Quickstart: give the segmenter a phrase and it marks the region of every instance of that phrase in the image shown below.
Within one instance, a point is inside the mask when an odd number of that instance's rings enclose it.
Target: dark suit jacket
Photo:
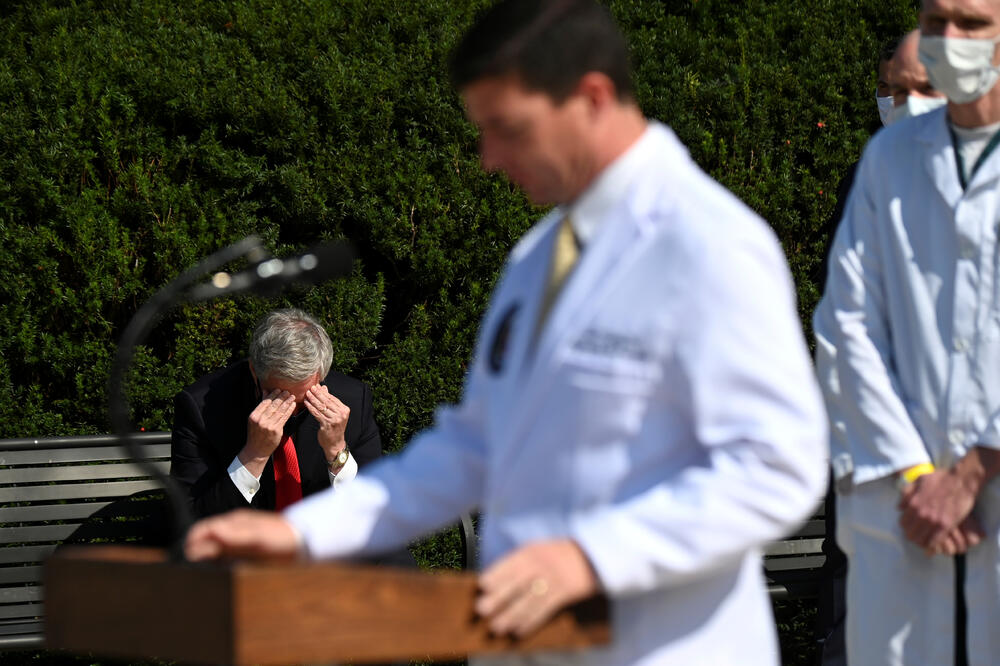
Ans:
[[[248,362],[243,361],[203,377],[175,397],[175,414],[171,452],[171,474],[188,494],[195,516],[202,517],[238,508],[253,508],[271,510],[275,509],[275,489],[273,465],[269,460],[260,479],[261,487],[249,505],[231,480],[226,470],[246,442],[248,417],[259,402]],[[351,410],[344,438],[352,454],[361,469],[381,454],[380,436],[373,417],[371,391],[364,383],[332,370],[324,381],[327,388]],[[319,423],[304,409],[288,421],[285,432],[293,437],[299,463],[304,497],[331,487],[325,458],[317,440]]]

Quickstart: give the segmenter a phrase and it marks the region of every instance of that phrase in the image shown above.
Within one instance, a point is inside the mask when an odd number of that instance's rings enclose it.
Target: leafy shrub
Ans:
[[[170,427],[170,396],[199,375],[241,356],[254,321],[269,307],[296,304],[323,316],[335,341],[337,366],[367,379],[377,392],[377,416],[393,449],[429,422],[434,404],[457,398],[476,326],[505,252],[539,214],[511,185],[477,167],[474,135],[444,74],[446,54],[483,2],[428,1],[406,6],[381,0],[358,2],[230,0],[77,2],[7,2],[0,11],[0,107],[5,129],[0,141],[0,436],[35,436],[105,431],[106,380],[117,338],[139,304],[197,259],[254,232],[279,256],[324,239],[350,237],[362,256],[351,278],[271,299],[246,297],[178,308],[168,315],[139,352],[128,384],[137,423],[150,430]],[[611,3],[633,46],[639,102],[647,113],[672,125],[700,164],[767,218],[782,240],[797,280],[804,321],[817,300],[815,273],[837,182],[877,122],[872,94],[876,54],[885,37],[903,32],[915,20],[912,3],[820,0],[812,3],[622,0]]]

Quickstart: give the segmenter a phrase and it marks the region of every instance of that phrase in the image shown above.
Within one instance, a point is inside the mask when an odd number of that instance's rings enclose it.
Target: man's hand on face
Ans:
[[[306,392],[304,403],[306,407],[319,424],[318,439],[319,444],[323,449],[328,461],[334,460],[337,455],[346,447],[345,432],[351,410],[335,396],[330,394],[326,386],[317,383]]]
[[[900,524],[906,537],[930,554],[940,553],[953,554],[964,551],[977,543],[981,532],[976,522],[970,515],[976,500],[976,490],[964,481],[954,470],[941,469],[918,478],[903,489],[898,507],[901,511]]]
[[[558,539],[528,544],[503,557],[484,571],[479,578],[480,595],[475,604],[476,613],[486,619],[492,632],[499,635],[513,634],[522,637],[532,633],[564,607],[591,596],[598,590],[598,581],[587,557],[574,541],[567,539]]]
[[[184,548],[186,558],[191,561],[243,558],[283,562],[292,561],[298,557],[300,548],[298,536],[289,524],[280,514],[242,509],[202,520],[191,527],[186,537]]]
[[[281,442],[284,425],[296,409],[295,396],[286,391],[274,390],[266,394],[248,418],[247,437],[246,444],[238,456],[241,462],[254,476],[259,477],[268,459]]]

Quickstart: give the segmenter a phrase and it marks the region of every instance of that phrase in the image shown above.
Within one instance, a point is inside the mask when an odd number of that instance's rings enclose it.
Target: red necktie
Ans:
[[[276,494],[276,510],[280,511],[292,504],[302,499],[301,477],[297,457],[292,438],[288,435],[284,435],[279,446],[274,452],[272,456],[274,467]]]

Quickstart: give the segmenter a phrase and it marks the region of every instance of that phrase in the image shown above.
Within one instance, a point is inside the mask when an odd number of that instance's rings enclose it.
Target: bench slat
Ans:
[[[6,451],[0,448],[0,466],[11,465],[31,465],[97,461],[108,460],[129,460],[130,456],[125,450],[117,446],[99,446],[64,449],[53,449]],[[170,459],[170,443],[165,444],[142,444],[143,459]]]
[[[0,563],[8,564],[13,563],[17,563],[40,562],[54,551],[57,546],[53,544],[44,545],[5,547],[0,547]]]
[[[811,539],[789,540],[769,544],[765,550],[765,556],[797,555],[810,554],[821,554],[824,539]]]
[[[16,583],[40,583],[42,579],[43,566],[19,566],[17,567],[0,567],[0,585],[4,585]]]
[[[16,527],[0,529],[0,543],[26,543],[52,541],[62,541],[78,528],[79,524],[64,524],[62,525],[43,525],[23,527]]]
[[[38,602],[43,600],[42,587],[40,586],[0,588],[0,603]]]
[[[77,535],[77,538],[85,538],[87,543],[113,540],[123,542],[143,537],[148,529],[146,522],[142,520],[103,520],[97,525],[88,522],[88,528],[93,527],[97,534],[87,528],[87,536]],[[24,543],[50,541],[62,541],[66,539],[76,531],[80,524],[65,524],[61,525],[42,525],[14,528],[7,528],[0,531],[0,543]]]
[[[149,471],[135,464],[123,463],[113,464],[81,465],[70,465],[54,467],[24,468],[16,468],[0,470],[0,484],[20,484],[107,479],[144,478],[151,476]],[[150,463],[164,473],[169,473],[170,461],[159,461]]]
[[[0,489],[0,503],[6,503],[96,498],[122,497],[144,490],[158,489],[162,485],[157,481],[151,479],[139,481],[107,482],[11,487]]]
[[[39,626],[37,633],[26,635],[19,635],[7,637],[0,637],[0,649],[20,650],[37,649],[42,649],[44,646],[44,639],[41,626]]]
[[[813,556],[799,556],[787,558],[776,558],[765,560],[765,569],[769,572],[800,570],[812,569],[822,567],[825,561],[825,555],[817,555]]]
[[[0,625],[5,627],[10,626],[15,627],[19,625],[11,620],[17,620],[23,624],[24,620],[32,620],[37,617],[42,617],[44,614],[44,604],[38,603],[26,603],[28,604],[8,605],[0,605]]]
[[[25,622],[19,622],[16,624],[0,624],[0,637],[5,636],[20,636],[24,634],[42,633],[45,628],[41,621],[32,618]]]
[[[46,504],[1,508],[0,513],[0,524],[5,523],[36,522],[40,521],[82,519],[86,518],[112,503],[105,500],[105,502],[91,502],[67,504]]]

